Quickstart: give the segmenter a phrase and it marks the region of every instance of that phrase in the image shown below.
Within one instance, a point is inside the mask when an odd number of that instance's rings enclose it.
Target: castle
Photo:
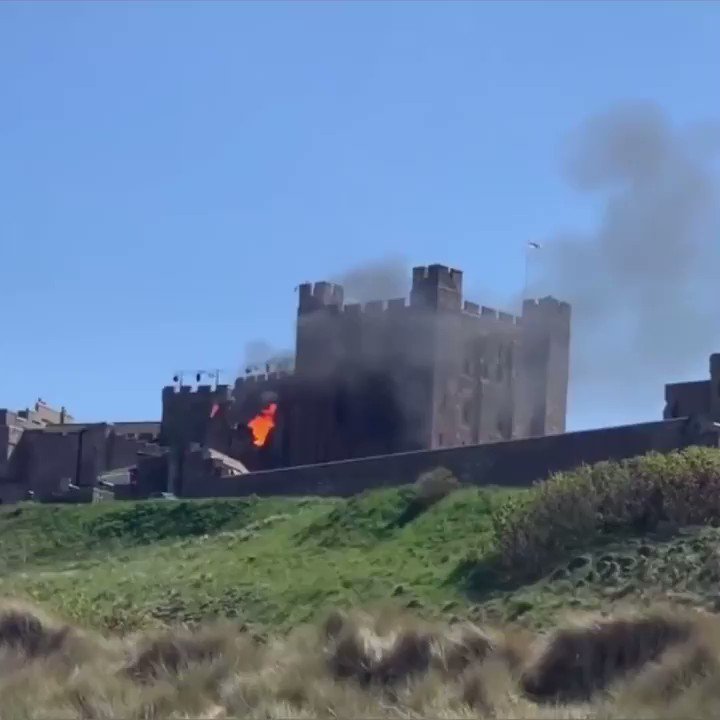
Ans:
[[[232,390],[199,388],[201,398],[182,387],[166,387],[163,392],[162,443],[177,448],[192,442],[207,445],[239,459],[251,470],[302,465],[401,452],[468,445],[565,431],[570,324],[570,307],[551,298],[524,302],[522,318],[463,301],[463,272],[438,265],[414,268],[409,303],[403,298],[360,304],[343,304],[343,287],[325,282],[299,285],[295,372],[238,378]],[[272,402],[276,409],[271,437],[258,448],[252,441],[247,425]],[[207,422],[213,403],[223,408],[216,423]],[[240,432],[226,432],[230,425]]]
[[[523,485],[574,464],[687,445],[717,443],[714,420],[720,420],[716,388],[720,380],[720,364],[713,355],[710,381],[667,386],[667,407],[664,420],[642,425],[566,434],[571,308],[553,297],[524,301],[520,317],[463,300],[463,272],[440,265],[413,268],[409,298],[346,305],[342,286],[326,282],[298,286],[295,370],[239,377],[232,388],[222,384],[187,386],[180,377],[163,389],[161,422],[77,424],[63,411],[56,413],[42,405],[20,414],[0,409],[0,502],[15,502],[28,496],[47,501],[145,497],[164,492],[184,496],[311,493],[350,494],[371,486],[413,481],[415,473],[443,463],[466,481]]]

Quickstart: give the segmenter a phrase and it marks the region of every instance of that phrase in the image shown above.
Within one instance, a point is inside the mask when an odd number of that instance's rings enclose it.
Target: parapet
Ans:
[[[570,328],[571,314],[571,307],[569,303],[558,300],[552,297],[545,297],[540,299],[527,299],[523,301],[522,316],[521,321],[537,327],[545,325],[549,327],[553,327],[564,332],[568,332]]]
[[[235,389],[246,386],[257,386],[266,383],[276,382],[283,379],[293,376],[293,373],[285,371],[276,371],[274,372],[243,376],[235,379]]]
[[[386,301],[382,300],[370,301],[364,304],[356,303],[350,303],[345,305],[342,309],[343,313],[348,316],[353,317],[359,316],[365,313],[376,315],[383,312],[395,312],[404,311],[408,306],[406,298],[393,298]]]
[[[211,385],[200,385],[195,389],[189,385],[175,385],[165,386],[162,391],[162,396],[163,400],[174,397],[178,395],[185,396],[198,396],[202,395],[209,396],[218,396],[229,395],[229,386],[226,384],[219,384],[213,388]]]
[[[466,314],[494,320],[502,323],[511,325],[519,323],[519,318],[510,313],[498,310],[469,301],[465,301],[463,305],[463,312]]]
[[[550,296],[537,299],[527,299],[523,301],[523,315],[541,313],[545,315],[565,315],[569,316],[571,311],[571,307],[569,303],[558,300]]]
[[[340,285],[324,281],[313,283],[303,283],[298,287],[299,296],[298,313],[301,314],[312,312],[327,307],[334,307],[338,308],[342,307],[344,299],[344,288]]]

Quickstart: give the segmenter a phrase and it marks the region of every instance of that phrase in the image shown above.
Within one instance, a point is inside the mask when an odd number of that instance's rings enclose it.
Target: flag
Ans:
[[[527,243],[529,247],[535,249],[541,249],[542,247],[542,245],[541,244],[536,242],[531,241]]]

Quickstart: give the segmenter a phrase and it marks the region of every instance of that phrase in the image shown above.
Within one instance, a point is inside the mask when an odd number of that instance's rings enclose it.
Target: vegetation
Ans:
[[[339,500],[317,498],[111,503],[92,506],[22,506],[0,512],[0,596],[27,604],[0,607],[0,706],[38,717],[62,710],[81,717],[151,717],[175,713],[297,717],[340,714],[395,717],[402,715],[551,717],[559,700],[567,717],[709,713],[720,709],[720,632],[715,614],[720,608],[720,451],[695,447],[685,451],[581,468],[527,490],[462,488],[445,469],[429,473],[413,485]],[[571,622],[567,613],[597,613],[592,622]],[[37,606],[62,618],[62,622],[44,617]],[[658,600],[671,603],[673,610],[657,610]],[[42,692],[28,691],[42,677]]]
[[[410,615],[387,611],[371,615],[333,613],[321,624],[296,628],[284,637],[255,638],[235,622],[207,624],[195,629],[177,628],[126,636],[103,637],[66,625],[28,605],[0,606],[0,704],[4,718],[183,718],[440,717],[591,718],[715,716],[720,707],[720,622],[716,617],[688,610],[680,612],[661,608],[566,624],[542,636],[507,628],[483,628],[469,623],[445,624],[423,622]]]
[[[691,525],[717,525],[720,520],[720,453],[710,448],[695,447],[682,452],[648,455],[619,463],[605,462],[557,475],[549,482],[539,484],[528,496],[515,498],[494,515],[496,550],[500,562],[515,573],[536,575],[546,569],[549,562],[603,539],[621,534],[635,535],[655,532],[662,528],[669,530]]]
[[[434,611],[465,602],[461,589],[446,580],[470,548],[483,555],[491,542],[493,509],[507,497],[507,493],[464,489],[428,508],[407,524],[406,515],[416,493],[412,487],[371,493],[347,500],[305,499],[258,499],[202,502],[162,501],[135,504],[111,503],[92,506],[24,506],[0,515],[0,595],[45,603],[69,619],[94,628],[128,631],[159,626],[169,622],[196,622],[221,617],[238,618],[254,627],[282,630],[313,619],[330,607],[349,607],[394,597],[398,603]]]

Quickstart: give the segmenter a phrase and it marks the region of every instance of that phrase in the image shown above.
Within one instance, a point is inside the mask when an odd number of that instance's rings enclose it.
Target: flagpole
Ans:
[[[529,287],[529,263],[531,250],[539,250],[542,246],[539,242],[529,241],[525,245],[525,258],[524,277],[523,296],[523,300],[528,299]]]

